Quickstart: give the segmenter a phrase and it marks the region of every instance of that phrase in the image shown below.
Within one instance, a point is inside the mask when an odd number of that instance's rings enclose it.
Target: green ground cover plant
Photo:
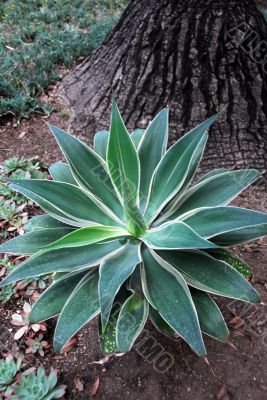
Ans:
[[[39,101],[38,96],[44,93],[49,86],[59,77],[58,67],[71,68],[79,57],[88,55],[94,49],[98,47],[119,17],[126,4],[126,0],[66,0],[62,1],[46,0],[7,0],[0,3],[0,11],[0,117],[12,113],[16,118],[27,117],[34,112],[50,113],[52,109],[50,105]]]

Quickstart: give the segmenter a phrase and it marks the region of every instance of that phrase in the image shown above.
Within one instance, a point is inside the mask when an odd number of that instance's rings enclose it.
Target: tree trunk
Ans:
[[[267,24],[252,0],[132,0],[116,26],[99,49],[89,57],[63,80],[61,94],[72,110],[72,130],[84,139],[92,138],[94,131],[108,127],[112,93],[114,94],[129,129],[143,128],[161,108],[168,106],[170,110],[170,124],[171,140],[176,139],[224,105],[224,111],[220,120],[210,131],[210,137],[202,166],[203,171],[216,166],[239,167],[245,166],[256,167],[262,170],[267,167],[267,41]]]

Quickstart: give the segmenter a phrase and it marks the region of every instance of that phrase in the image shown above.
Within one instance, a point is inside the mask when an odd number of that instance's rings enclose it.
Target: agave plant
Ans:
[[[21,375],[19,381],[14,390],[14,395],[10,398],[13,400],[44,400],[59,399],[64,395],[66,386],[64,385],[57,386],[57,376],[56,371],[52,370],[47,378],[44,368],[39,367],[36,373],[32,373],[27,375]]]
[[[136,130],[129,136],[117,106],[113,101],[110,130],[98,132],[95,136],[93,149],[55,126],[49,126],[68,163],[55,163],[49,170],[54,180],[8,180],[12,188],[27,196],[49,214],[32,218],[26,225],[26,234],[3,244],[1,250],[9,253],[32,255],[1,282],[1,286],[30,277],[54,272],[57,276],[53,284],[45,291],[34,305],[30,317],[32,323],[37,323],[59,315],[54,337],[54,347],[60,351],[65,343],[89,321],[99,314],[100,344],[104,352],[125,352],[131,349],[148,318],[160,330],[167,334],[182,337],[199,356],[205,356],[206,352],[202,332],[224,342],[228,336],[228,330],[220,311],[209,293],[254,303],[259,302],[259,296],[247,279],[251,274],[249,266],[223,248],[262,236],[267,233],[267,214],[228,205],[239,193],[262,175],[253,169],[231,171],[218,169],[205,175],[195,183],[191,185],[207,141],[207,130],[218,117],[217,113],[185,135],[167,150],[168,132],[168,109],[162,110],[145,130]]]

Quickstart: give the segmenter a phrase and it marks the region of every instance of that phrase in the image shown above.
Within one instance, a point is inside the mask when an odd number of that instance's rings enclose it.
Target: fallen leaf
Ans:
[[[18,135],[17,139],[21,139],[26,135],[26,131],[23,131]]]
[[[253,253],[253,249],[247,244],[244,245],[244,250],[249,253]]]
[[[112,359],[112,355],[107,355],[107,356],[103,358],[98,361],[94,361],[88,364],[94,364],[103,365],[109,361],[110,359],[111,357]]]
[[[81,380],[77,377],[74,379],[74,383],[76,388],[79,392],[82,392],[84,390],[84,386]]]
[[[72,350],[73,348],[77,346],[78,340],[78,336],[76,335],[73,337],[62,347],[61,352],[62,353],[66,354]]]
[[[115,357],[121,357],[125,355],[127,353],[124,352],[122,353],[117,353],[116,352]]]
[[[227,394],[227,387],[225,383],[221,388],[217,394],[216,399],[219,400],[223,400],[224,398]]]
[[[230,324],[232,328],[237,329],[241,327],[243,324],[244,326],[244,320],[243,320],[238,316],[233,317],[229,322],[229,326]]]
[[[252,339],[250,337],[250,341],[249,344],[250,350],[253,350],[254,347],[254,343]]]
[[[210,364],[207,357],[204,357],[204,360],[207,365],[210,366]]]
[[[257,242],[258,245],[261,246],[264,244],[264,237],[262,237],[258,239]]]
[[[246,336],[243,332],[239,330],[235,330],[233,333],[234,337],[235,336],[243,337]]]
[[[100,380],[98,376],[95,382],[92,387],[91,392],[91,394],[93,397],[96,396],[97,393],[99,388]]]

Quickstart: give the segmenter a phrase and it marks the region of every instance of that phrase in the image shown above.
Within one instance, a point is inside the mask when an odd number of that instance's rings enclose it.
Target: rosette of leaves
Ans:
[[[203,176],[195,183],[191,183],[199,164],[208,138],[207,130],[218,117],[217,113],[185,135],[167,150],[168,132],[168,109],[162,110],[145,130],[136,130],[129,136],[115,101],[113,101],[110,130],[98,132],[95,136],[93,149],[69,134],[54,126],[50,127],[68,163],[55,163],[49,170],[54,180],[8,180],[11,186],[37,203],[49,215],[34,217],[26,224],[26,234],[3,244],[1,251],[32,256],[17,267],[0,285],[4,286],[18,280],[53,272],[57,274],[55,281],[41,296],[32,309],[30,319],[33,324],[59,315],[54,338],[54,348],[59,349],[89,321],[99,314],[99,330],[101,346],[104,352],[125,352],[130,350],[149,317],[158,329],[169,335],[183,338],[199,356],[205,356],[206,352],[202,332],[221,341],[227,340],[228,331],[222,315],[210,294],[228,297],[254,303],[259,302],[259,296],[247,279],[251,274],[250,267],[223,247],[233,245],[265,235],[267,231],[267,214],[228,205],[240,192],[262,176],[255,169],[235,170],[218,169]]]
[[[20,369],[22,360],[20,359],[19,359],[15,361],[13,357],[9,355],[4,359],[0,360],[0,392],[4,392],[8,387],[10,385],[14,382],[16,375]]]
[[[18,383],[15,387],[14,391],[14,395],[12,397],[13,400],[44,400],[59,399],[64,395],[66,386],[64,385],[57,386],[57,376],[56,371],[52,370],[48,376],[46,376],[45,371],[43,367],[39,367],[36,373],[32,373],[27,375],[21,375]]]

